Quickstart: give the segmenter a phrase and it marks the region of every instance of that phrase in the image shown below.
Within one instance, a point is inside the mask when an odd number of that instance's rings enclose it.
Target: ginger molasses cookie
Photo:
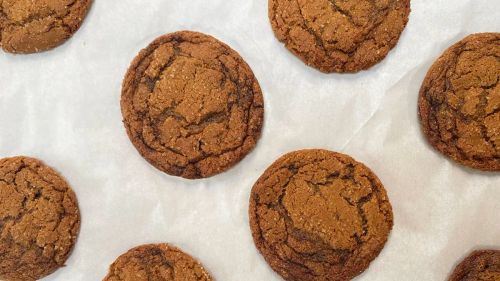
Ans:
[[[396,44],[408,21],[410,10],[410,0],[304,0],[269,0],[269,17],[276,37],[293,53],[307,64],[323,72],[357,72],[368,68],[381,61]]]
[[[377,177],[369,168],[346,155],[325,150],[301,150],[284,155],[271,165],[258,180],[253,187],[251,194],[249,212],[251,230],[255,244],[270,266],[287,281],[311,280],[320,281],[339,281],[349,280],[366,270],[372,260],[376,258],[384,246],[393,225],[392,208],[383,185]]]
[[[142,156],[157,168],[171,175],[192,179],[209,177],[219,173],[233,166],[252,150],[260,136],[264,114],[262,93],[258,82],[249,66],[239,55],[227,45],[208,35],[189,31],[181,31],[162,36],[155,40],[136,57],[129,69],[123,83],[121,105],[124,122],[129,138]]]
[[[102,281],[138,281],[157,280],[172,281],[176,280],[189,281],[211,281],[212,278],[199,262],[194,259],[177,248],[168,244],[149,244],[134,248],[119,257],[111,266],[108,274]]]
[[[440,152],[461,164],[472,168],[489,171],[500,171],[500,33],[482,33],[471,35],[450,47],[430,68],[420,90],[419,103],[419,116],[422,129],[429,143]]]
[[[13,281],[25,281],[41,279],[63,266],[71,251],[76,241],[80,225],[80,215],[76,197],[74,193],[62,177],[53,170],[38,160],[26,157],[0,158],[0,280]]]
[[[0,45],[6,52],[15,53],[33,53],[48,50],[56,47],[63,43],[73,35],[79,28],[91,5],[91,0],[2,0],[0,3]]]
[[[457,266],[448,281],[500,281],[500,250],[479,250],[472,253],[459,264]]]

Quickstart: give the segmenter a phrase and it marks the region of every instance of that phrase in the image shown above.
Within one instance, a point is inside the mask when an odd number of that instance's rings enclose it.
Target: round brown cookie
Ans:
[[[393,225],[392,208],[382,183],[370,169],[346,155],[325,150],[301,150],[284,155],[271,165],[258,180],[253,187],[251,194],[249,212],[251,230],[255,244],[270,266],[286,280],[293,281],[313,280],[318,281],[340,281],[349,280],[363,272],[378,255],[384,246]]]
[[[408,21],[410,10],[410,0],[269,0],[269,17],[276,37],[293,53],[307,64],[323,72],[357,72],[368,68],[381,61],[396,44]]]
[[[0,45],[6,52],[15,53],[33,53],[48,50],[58,46],[71,37],[79,28],[91,5],[91,0],[0,0]]]
[[[144,281],[153,280],[172,281],[176,280],[191,281],[211,281],[212,278],[202,265],[190,256],[186,254],[179,249],[168,244],[151,244],[140,246],[132,249],[119,257],[111,266],[108,274],[102,281]]]
[[[480,251],[475,251],[461,262],[457,266],[448,281],[500,281],[500,250],[478,250]]]
[[[263,98],[259,84],[251,69],[237,53],[225,44],[210,36],[200,33],[188,31],[181,31],[162,36],[154,41],[136,57],[129,69],[123,83],[121,105],[124,122],[129,137],[142,156],[157,168],[171,175],[192,179],[210,177],[227,169],[239,162],[256,144],[260,136],[263,122]]]
[[[500,171],[500,33],[482,33],[469,36],[452,46],[432,65],[420,89],[419,104],[419,116],[421,123],[421,127],[429,143],[439,151],[459,163],[469,167],[489,171]]]
[[[0,158],[0,280],[15,281],[23,281],[36,280],[50,274],[64,265],[76,241],[80,225],[80,216],[76,197],[74,193],[62,177],[38,160],[26,157]]]

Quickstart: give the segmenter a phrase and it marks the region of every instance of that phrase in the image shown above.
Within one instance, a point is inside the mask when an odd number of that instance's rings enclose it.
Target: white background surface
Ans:
[[[471,32],[500,31],[500,0],[413,0],[410,21],[398,45],[383,62],[368,71],[353,75],[323,74],[306,66],[286,50],[274,37],[267,16],[267,0],[195,0],[185,1],[163,0],[96,0],[83,26],[69,42],[52,51],[34,55],[14,56],[0,52],[0,156],[28,155],[40,158],[63,174],[77,194],[82,214],[82,228],[77,245],[66,266],[44,280],[101,280],[116,257],[132,247],[149,242],[171,242],[198,258],[218,281],[281,280],[267,265],[254,247],[248,224],[247,208],[250,188],[266,167],[282,154],[300,148],[325,148],[346,153],[372,168],[385,185],[394,209],[395,224],[387,245],[368,270],[357,281],[445,280],[455,263],[475,247],[500,247],[500,175],[475,171],[457,166],[438,154],[427,145],[420,131],[416,112],[419,87],[430,65],[449,46]],[[141,158],[126,136],[119,106],[122,79],[131,61],[138,51],[159,35],[183,29],[191,29],[211,34],[230,45],[246,59],[260,82],[265,98],[266,119],[262,138],[254,151],[230,171],[206,180],[188,181],[161,173]]]

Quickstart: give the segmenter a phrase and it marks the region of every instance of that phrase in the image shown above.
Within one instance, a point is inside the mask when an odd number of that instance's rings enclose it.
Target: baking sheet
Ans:
[[[143,243],[168,242],[175,244],[199,259],[217,280],[281,280],[267,265],[254,247],[248,225],[248,199],[252,185],[268,165],[282,154],[295,149],[319,147],[347,153],[371,167],[385,184],[394,209],[395,224],[387,245],[368,270],[356,280],[362,281],[413,280],[444,280],[458,260],[474,248],[500,246],[500,175],[469,170],[455,165],[431,149],[425,142],[419,128],[416,111],[418,89],[430,65],[445,48],[470,33],[484,31],[500,31],[500,0],[413,0],[410,21],[398,45],[383,62],[365,72],[347,75],[323,74],[306,66],[292,55],[275,39],[267,18],[267,0],[195,0],[185,1],[163,0],[96,0],[81,30],[68,42],[51,52],[17,57],[0,52],[0,156],[28,155],[40,158],[63,174],[77,193],[82,215],[82,225],[78,243],[66,266],[43,280],[101,280],[116,257],[130,248]],[[126,136],[119,107],[121,81],[129,64],[138,51],[159,35],[185,29],[206,32],[229,44],[245,58],[259,79],[265,98],[266,119],[262,138],[254,151],[230,171],[206,180],[190,181],[168,176],[156,170],[140,157]]]

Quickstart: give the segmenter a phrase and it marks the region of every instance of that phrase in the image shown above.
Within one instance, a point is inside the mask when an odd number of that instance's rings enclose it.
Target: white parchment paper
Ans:
[[[325,148],[349,154],[373,169],[385,185],[394,209],[395,225],[386,247],[366,272],[356,279],[360,281],[425,280],[445,280],[457,261],[474,248],[500,247],[500,174],[473,171],[456,165],[428,147],[420,131],[416,113],[418,89],[430,65],[447,47],[470,33],[486,31],[500,31],[500,0],[413,0],[410,21],[398,45],[383,62],[368,71],[351,75],[323,74],[306,66],[286,50],[274,37],[267,16],[267,0],[195,0],[185,1],[163,0],[96,0],[82,27],[70,41],[53,51],[33,55],[15,56],[0,52],[0,157],[23,155],[38,157],[64,175],[77,194],[82,214],[82,226],[78,242],[66,266],[43,280],[101,280],[116,257],[130,248],[144,243],[165,242],[173,243],[199,259],[218,281],[281,280],[268,266],[253,245],[247,215],[249,193],[253,184],[267,166],[284,153],[301,148]],[[264,92],[266,116],[263,136],[255,150],[238,165],[227,172],[206,180],[188,181],[161,173],[141,158],[126,136],[119,105],[122,79],[131,61],[138,51],[159,35],[183,29],[195,30],[211,34],[230,45],[245,58],[257,76]]]

